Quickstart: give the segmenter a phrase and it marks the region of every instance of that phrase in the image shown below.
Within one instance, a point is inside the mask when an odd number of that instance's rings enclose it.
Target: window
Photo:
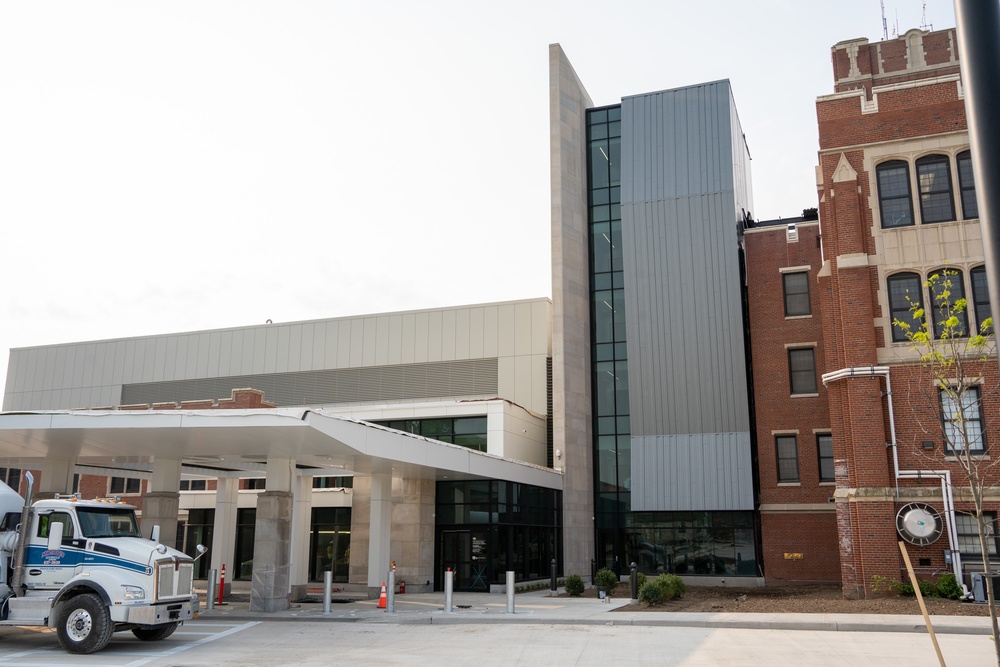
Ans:
[[[443,442],[456,444],[483,452],[487,452],[487,417],[474,417],[379,421],[371,422],[390,428],[434,439]]]
[[[809,348],[789,349],[789,363],[792,394],[817,394],[814,348]]]
[[[976,333],[984,333],[982,330],[982,325],[985,320],[991,318],[991,307],[989,297],[987,279],[984,265],[971,269],[972,288],[976,326]],[[993,328],[989,327],[985,333],[993,333]]]
[[[973,169],[971,159],[971,155],[969,151],[965,151],[957,155],[957,164],[964,219],[973,219],[979,217],[978,206],[975,187]]]
[[[817,450],[819,469],[819,482],[835,482],[833,443],[831,434],[817,434]]]
[[[250,478],[244,480],[245,484],[245,489],[250,490],[265,490],[266,486],[266,478]]]
[[[207,480],[201,479],[199,480],[182,480],[180,483],[180,491],[203,491],[207,489]]]
[[[799,476],[797,452],[796,439],[795,435],[782,435],[776,437],[777,470],[779,483],[790,483],[799,482]]]
[[[37,537],[48,538],[49,534],[49,527],[53,524],[58,522],[62,524],[62,529],[63,539],[67,538],[72,539],[74,535],[74,527],[71,515],[63,512],[55,512],[39,516]]]
[[[911,309],[911,304],[918,304],[922,307],[922,294],[920,277],[916,274],[910,273],[900,273],[887,278],[890,315],[891,322],[899,321],[909,323],[911,332],[919,331],[924,323],[920,320],[914,318]],[[897,325],[892,324],[892,341],[897,342],[907,341],[907,331]]]
[[[9,487],[16,492],[19,490],[21,474],[21,469],[17,468],[8,468],[0,467],[0,482],[4,482]]]
[[[904,161],[896,160],[880,164],[877,168],[877,184],[882,227],[891,228],[914,225],[908,166]]]
[[[947,155],[929,155],[916,160],[917,179],[919,184],[921,219],[922,223],[931,223],[955,220],[954,202],[952,192],[949,159]]]
[[[985,450],[985,438],[982,427],[983,419],[981,397],[979,387],[967,387],[961,394],[961,398],[941,390],[940,395],[942,425],[945,438],[946,451],[953,454],[963,451],[967,442],[970,452],[981,453]],[[958,409],[958,401],[961,400],[962,410]]]
[[[340,488],[353,488],[353,476],[323,476],[323,477],[313,477],[313,489]]]
[[[811,310],[808,279],[808,272],[797,272],[793,273],[784,273],[782,276],[783,282],[785,317],[811,315]]]
[[[111,477],[109,485],[109,495],[138,494],[141,492],[141,480],[136,478],[115,477]]]
[[[958,512],[955,517],[956,521],[956,532],[960,553],[965,556],[982,558],[982,552],[978,532],[976,517]],[[983,512],[987,525],[987,537],[986,541],[988,554],[991,558],[995,559],[998,553],[998,543],[996,527],[997,516],[995,512]]]
[[[932,305],[931,312],[934,328],[934,336],[939,339],[944,338],[944,330],[945,324],[950,314],[956,316],[959,322],[950,337],[968,337],[968,322],[966,312],[954,310],[954,306],[959,300],[964,299],[964,278],[962,272],[952,269],[941,269],[934,272],[939,278],[929,281],[929,288]]]

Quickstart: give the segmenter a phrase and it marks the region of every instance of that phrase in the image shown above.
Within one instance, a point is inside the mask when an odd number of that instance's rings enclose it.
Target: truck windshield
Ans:
[[[93,538],[120,537],[142,537],[133,509],[112,507],[100,508],[83,507],[77,506],[77,512],[83,536]]]

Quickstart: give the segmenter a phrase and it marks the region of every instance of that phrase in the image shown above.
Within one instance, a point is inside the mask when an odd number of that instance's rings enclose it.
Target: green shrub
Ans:
[[[681,578],[673,574],[661,574],[656,577],[652,583],[659,587],[663,593],[663,598],[666,600],[676,599],[682,596],[686,590],[686,586]]]
[[[911,597],[915,596],[914,588],[911,583],[893,581],[891,585],[893,589],[897,591],[901,595]]]
[[[938,578],[936,584],[938,595],[943,598],[952,599],[959,599],[963,593],[961,588],[957,582],[955,575],[949,573]]]
[[[582,594],[585,588],[584,582],[579,575],[574,574],[567,577],[565,583],[565,590],[569,595],[578,597]]]
[[[641,571],[637,571],[636,580],[637,578],[637,590],[641,590],[643,586],[647,583],[647,578],[645,574]]]
[[[619,582],[619,577],[609,568],[602,568],[595,573],[594,584],[599,588],[603,588],[610,594],[615,587]]]
[[[638,600],[650,606],[660,605],[664,600],[664,593],[662,588],[654,581],[650,581],[643,584],[640,588],[638,594]]]

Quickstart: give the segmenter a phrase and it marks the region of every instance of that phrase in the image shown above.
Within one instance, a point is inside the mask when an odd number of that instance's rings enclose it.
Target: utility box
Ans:
[[[987,603],[987,595],[986,576],[992,576],[994,596],[1000,595],[1000,574],[994,573],[990,573],[972,572],[972,590],[975,603]]]

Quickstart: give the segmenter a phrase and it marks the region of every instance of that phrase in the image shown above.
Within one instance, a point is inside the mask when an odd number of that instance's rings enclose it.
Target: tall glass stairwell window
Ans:
[[[597,567],[612,566],[623,552],[622,537],[626,514],[629,510],[631,478],[629,407],[620,201],[621,108],[616,106],[588,111],[588,194],[590,239],[592,382],[594,429],[595,518]]]

